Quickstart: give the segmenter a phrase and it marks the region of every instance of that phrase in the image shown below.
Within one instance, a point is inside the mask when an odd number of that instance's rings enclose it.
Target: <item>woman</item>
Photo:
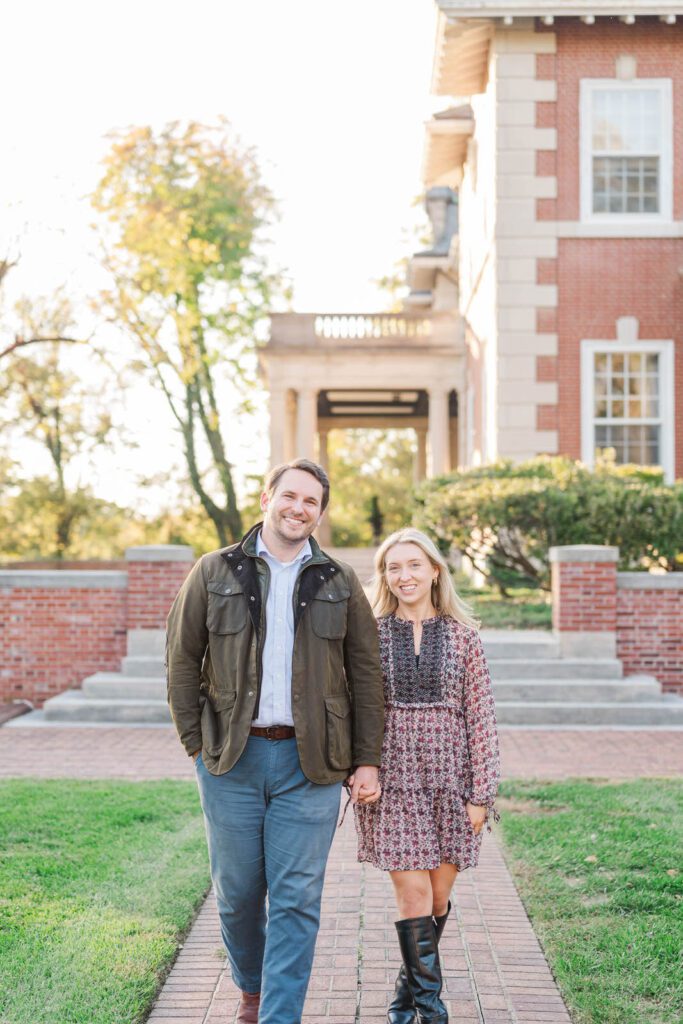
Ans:
[[[440,995],[442,985],[438,946],[450,909],[449,895],[458,872],[477,865],[482,829],[493,809],[499,778],[499,757],[493,696],[486,662],[475,621],[455,591],[446,562],[433,543],[419,531],[408,527],[389,536],[376,552],[373,606],[378,622],[386,707],[385,732],[381,770],[382,796],[378,803],[355,805],[360,859],[390,872],[399,913],[396,926],[403,963],[387,1018],[389,1024],[447,1024],[448,1016]]]

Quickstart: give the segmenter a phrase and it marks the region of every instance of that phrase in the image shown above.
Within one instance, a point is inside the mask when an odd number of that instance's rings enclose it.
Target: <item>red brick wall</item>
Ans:
[[[560,238],[557,271],[558,288],[558,312],[538,310],[538,331],[558,331],[559,451],[574,458],[581,457],[580,391],[580,341],[614,339],[616,319],[625,315],[638,317],[640,339],[675,340],[675,398],[677,410],[683,402],[683,277],[683,239],[656,239]],[[558,200],[538,200],[538,219],[573,221],[579,220],[579,83],[582,78],[615,78],[615,59],[624,52],[636,57],[638,77],[670,77],[673,81],[674,107],[674,219],[683,220],[683,22],[669,27],[652,18],[638,18],[634,26],[627,26],[617,20],[598,18],[593,26],[584,25],[578,18],[559,18],[550,30],[556,34],[557,54],[537,56],[537,77],[557,79],[557,104],[537,104],[539,123],[558,127],[558,151],[537,153],[537,173],[558,175]],[[676,476],[683,476],[683,414],[676,417]],[[538,268],[543,277],[551,273],[550,266]]]
[[[621,589],[617,593],[617,655],[623,662],[625,675],[642,673],[654,675],[661,683],[665,692],[683,693],[683,589],[667,590]]]
[[[584,25],[578,18],[559,18],[549,31],[556,33],[557,54],[537,56],[537,76],[544,79],[557,78],[557,104],[541,104],[543,121],[558,128],[556,168],[558,179],[558,196],[552,219],[579,220],[579,82],[585,78],[614,78],[616,57],[624,53],[635,56],[637,63],[637,77],[642,78],[669,78],[673,80],[674,110],[674,219],[683,220],[683,46],[683,23],[679,22],[672,26],[661,24],[657,17],[639,18],[634,26],[628,26],[615,19],[598,18],[593,26]],[[554,119],[552,115],[551,107],[556,107]]]
[[[561,239],[559,243],[559,304],[558,313],[559,357],[560,451],[574,458],[581,458],[580,414],[580,342],[585,339],[609,340],[615,337],[615,321],[622,316],[636,316],[639,321],[639,337],[643,340],[675,339],[675,402],[679,410],[683,401],[683,280],[679,275],[679,267],[683,266],[683,239]],[[676,477],[683,476],[683,415],[677,415],[675,429]]]
[[[552,565],[552,610],[554,630],[568,632],[593,632],[614,631],[616,627],[616,564],[612,562],[561,562]]]
[[[173,601],[193,563],[188,562],[160,561],[140,562],[131,560],[128,564],[128,629],[160,629],[165,628],[167,616]]]
[[[0,703],[25,698],[40,707],[45,699],[77,686],[89,675],[98,671],[117,671],[126,652],[126,591],[122,589],[101,589],[14,587],[0,590]]]

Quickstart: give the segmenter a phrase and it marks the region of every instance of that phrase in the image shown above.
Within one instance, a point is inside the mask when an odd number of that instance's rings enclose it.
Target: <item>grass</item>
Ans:
[[[549,593],[539,589],[516,587],[509,588],[509,596],[503,598],[496,587],[486,586],[480,588],[474,587],[464,574],[457,574],[454,579],[457,593],[471,605],[477,618],[481,620],[482,628],[499,629],[551,629],[552,608]]]
[[[0,782],[0,1021],[4,1024],[136,1024],[144,1019],[178,947],[179,936],[187,929],[210,883],[201,811],[195,785],[182,782],[139,783],[9,780]]]
[[[616,784],[577,780],[546,785],[532,782],[510,782],[502,788],[501,827],[507,861],[575,1024],[679,1024],[683,1019],[683,973],[681,962],[683,942],[683,780],[648,779]]]

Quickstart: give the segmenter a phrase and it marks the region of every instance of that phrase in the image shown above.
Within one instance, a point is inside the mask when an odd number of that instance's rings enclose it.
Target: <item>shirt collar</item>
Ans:
[[[259,531],[256,540],[256,553],[259,557],[264,555],[281,565],[291,565],[299,562],[303,562],[312,557],[312,551],[310,541],[307,539],[303,547],[291,562],[287,563],[280,562],[268,549],[263,540],[261,531]]]

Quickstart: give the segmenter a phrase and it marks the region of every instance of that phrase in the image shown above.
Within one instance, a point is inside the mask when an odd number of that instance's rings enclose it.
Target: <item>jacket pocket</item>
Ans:
[[[346,636],[347,620],[347,604],[350,593],[333,590],[324,593],[312,600],[311,605],[311,622],[314,633],[320,638],[329,639],[342,639]]]
[[[247,626],[247,602],[241,586],[233,582],[217,581],[208,581],[207,586],[207,616],[206,625],[209,632],[219,634],[233,634],[239,632]]]
[[[212,756],[218,757],[224,748],[227,738],[229,726],[237,696],[236,691],[231,691],[224,694],[207,697],[201,711],[201,727],[203,748]]]
[[[350,769],[352,765],[352,745],[351,708],[348,696],[325,698],[327,741],[327,759],[330,766],[335,769],[342,770]]]

